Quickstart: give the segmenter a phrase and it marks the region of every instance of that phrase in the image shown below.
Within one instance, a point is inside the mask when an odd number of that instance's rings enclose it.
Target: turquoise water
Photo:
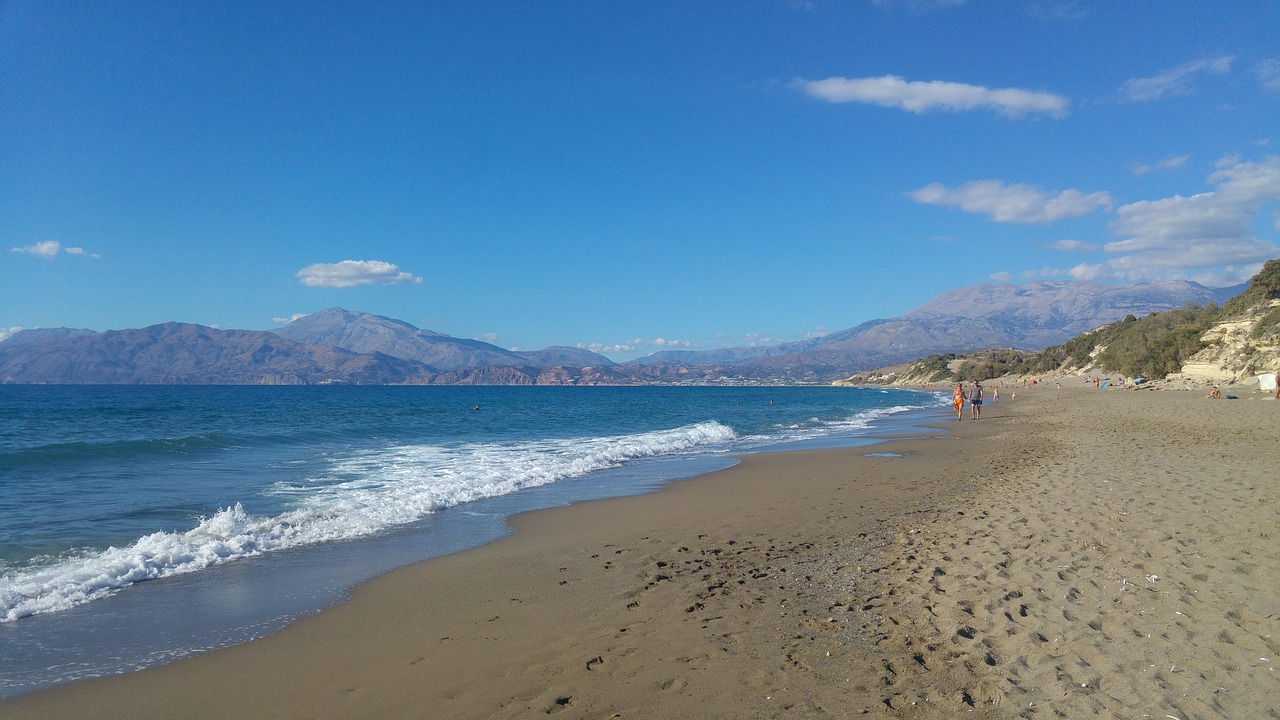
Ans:
[[[506,531],[502,518],[526,509],[652,489],[663,482],[731,464],[730,455],[782,447],[855,442],[873,422],[940,402],[933,395],[911,391],[851,388],[207,387],[0,386],[0,657],[0,696],[54,682],[130,669],[245,640],[335,601],[351,585],[389,568],[491,540]]]

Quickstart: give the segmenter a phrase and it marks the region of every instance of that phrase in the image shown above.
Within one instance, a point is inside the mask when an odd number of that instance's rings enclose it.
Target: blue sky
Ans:
[[[335,305],[395,317],[435,331],[521,349],[577,344],[623,359],[665,348],[773,344],[904,313],[946,290],[983,282],[1084,279],[1123,282],[1186,278],[1223,286],[1247,279],[1264,260],[1280,253],[1280,3],[926,1],[297,3],[293,2],[7,2],[0,6],[0,334],[31,327],[128,328],[175,320],[227,328],[270,329],[297,315]]]

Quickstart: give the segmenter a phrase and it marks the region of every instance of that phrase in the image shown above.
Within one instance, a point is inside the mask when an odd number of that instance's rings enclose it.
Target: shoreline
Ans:
[[[16,625],[0,625],[0,645],[6,646],[1,699],[16,697],[72,682],[118,675],[233,646],[280,630],[299,619],[346,601],[354,587],[396,568],[491,542],[512,532],[507,518],[528,510],[571,504],[593,499],[656,492],[669,483],[734,465],[743,454],[775,452],[789,446],[781,438],[776,445],[760,443],[731,455],[699,455],[647,464],[643,462],[477,501],[434,516],[422,528],[325,547],[302,548],[168,578],[62,612],[22,620]],[[873,401],[871,427],[791,442],[790,447],[857,447],[878,441],[878,436],[909,431],[932,416],[934,408],[926,407],[878,416]]]
[[[350,600],[260,640],[140,672],[61,686],[0,701],[5,717],[401,717],[519,717],[550,712],[569,717],[740,716],[840,716],[887,711],[906,717],[1015,717],[1030,711],[1130,715],[1139,705],[1155,716],[1262,715],[1280,694],[1280,680],[1257,660],[1276,654],[1278,555],[1264,534],[1279,527],[1273,451],[1279,406],[1264,402],[1215,402],[1173,393],[1101,394],[1045,388],[988,407],[983,421],[940,422],[918,435],[859,448],[748,455],[734,468],[672,483],[656,493],[592,501],[515,516],[513,535],[488,545],[393,571],[356,588]],[[1153,666],[1157,649],[1172,657],[1173,671]],[[1178,700],[1215,682],[1220,690]]]

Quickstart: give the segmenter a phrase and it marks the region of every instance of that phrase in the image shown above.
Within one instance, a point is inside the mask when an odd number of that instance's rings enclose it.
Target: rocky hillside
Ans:
[[[1225,305],[1222,313],[1202,335],[1200,339],[1204,346],[1183,363],[1178,375],[1184,379],[1218,383],[1249,382],[1255,375],[1271,372],[1280,373],[1280,259],[1269,261],[1251,281],[1248,289]]]
[[[373,353],[357,353],[330,346],[302,345],[263,331],[221,330],[193,324],[167,323],[144,328],[100,333],[23,331],[0,343],[0,383],[127,384],[306,384],[331,383],[392,384],[429,382],[432,374],[424,364]]]
[[[1280,260],[1271,260],[1247,285],[1245,290],[1222,306],[1197,304],[1140,317],[1133,313],[1118,321],[1091,330],[1061,344],[1033,353],[1004,350],[990,350],[966,354],[936,354],[895,368],[861,374],[842,381],[849,383],[882,382],[905,385],[1019,375],[1110,375],[1220,384],[1251,383],[1257,374],[1280,371]]]
[[[1211,288],[1189,281],[1177,281],[1116,286],[1077,282],[1045,281],[1024,285],[984,284],[948,291],[903,316],[871,321],[815,339],[763,348],[733,348],[701,352],[687,351],[660,352],[632,363],[651,365],[718,365],[748,376],[791,375],[813,379],[847,377],[850,372],[907,362],[929,354],[960,353],[995,347],[1036,350],[1064,342],[1087,330],[1133,315],[1142,316],[1195,303],[1221,303],[1241,292],[1245,287]]]
[[[1259,332],[1260,328],[1275,327],[1277,316],[1280,312],[1280,298],[1264,306],[1260,306],[1240,317],[1215,323],[1202,337],[1206,347],[1189,358],[1182,366],[1177,376],[1188,380],[1219,384],[1240,383],[1249,382],[1256,375],[1269,372],[1280,373],[1280,334]]]
[[[305,316],[274,332],[230,331],[177,323],[105,333],[62,329],[21,331],[0,342],[0,383],[298,383],[580,385],[827,383],[860,370],[902,362],[928,354],[961,353],[999,345],[1026,351],[1068,339],[1082,328],[1192,303],[1211,303],[1234,294],[1236,289],[1213,289],[1187,282],[1118,286],[1043,281],[1026,285],[981,285],[948,292],[902,317],[872,321],[818,338],[774,346],[660,353],[621,365],[581,348],[555,347],[529,352],[510,351],[481,341],[456,338],[369,313],[332,308]],[[1161,329],[1144,317],[1110,352]],[[1014,354],[993,365],[963,366],[974,373],[1000,369],[1021,355]],[[1193,345],[1183,327],[1179,353]],[[1240,363],[1244,347],[1229,362]],[[1065,356],[1043,362],[1065,363]]]

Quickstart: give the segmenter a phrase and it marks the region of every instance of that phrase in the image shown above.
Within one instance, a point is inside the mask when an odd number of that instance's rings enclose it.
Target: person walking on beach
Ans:
[[[968,399],[971,409],[971,416],[973,420],[980,419],[981,409],[983,401],[983,389],[979,381],[975,381],[970,390]]]
[[[953,405],[957,413],[957,421],[961,421],[963,419],[962,412],[965,400],[965,393],[962,383],[958,383],[953,391]]]

